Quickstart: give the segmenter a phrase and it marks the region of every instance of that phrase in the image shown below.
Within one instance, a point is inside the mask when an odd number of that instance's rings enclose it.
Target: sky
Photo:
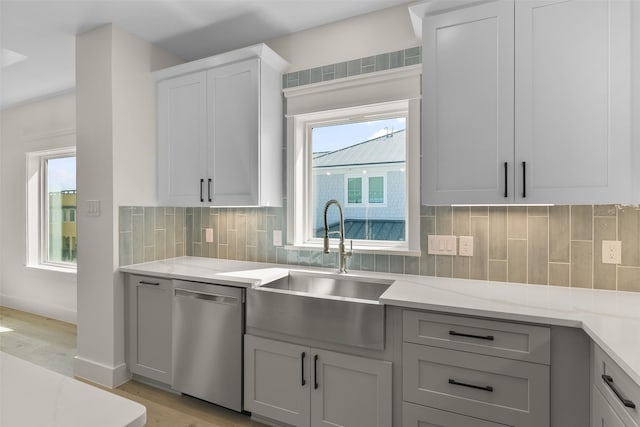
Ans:
[[[57,192],[67,190],[76,190],[76,157],[64,157],[62,158],[53,158],[48,160],[48,192]]]
[[[386,135],[388,131],[397,131],[405,129],[405,118],[395,118],[393,119],[379,120],[314,128],[312,134],[313,148],[313,152],[321,152],[332,151],[369,140],[381,136]]]

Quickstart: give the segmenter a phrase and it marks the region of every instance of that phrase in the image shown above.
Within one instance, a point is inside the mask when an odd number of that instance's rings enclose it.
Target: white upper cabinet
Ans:
[[[180,206],[280,206],[282,201],[282,113],[281,76],[287,63],[264,44],[251,47],[162,70],[156,73],[158,84],[158,193],[161,205]]]
[[[482,3],[467,1],[468,7],[454,10],[444,8],[443,2],[432,2],[412,7],[412,14],[422,17],[423,57],[423,204],[477,203],[623,203],[629,201],[631,193],[631,67],[631,31],[630,2],[626,0],[574,0],[534,1],[506,0]]]

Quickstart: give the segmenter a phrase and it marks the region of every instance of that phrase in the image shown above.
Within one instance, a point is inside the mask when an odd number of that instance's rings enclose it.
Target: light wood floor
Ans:
[[[76,326],[63,322],[0,306],[0,351],[10,354],[68,376],[73,376],[73,359],[76,353]],[[160,427],[222,427],[263,426],[261,424],[251,421],[249,417],[193,398],[172,393],[134,381],[129,382],[115,389],[101,388],[140,403],[147,408],[147,426]]]

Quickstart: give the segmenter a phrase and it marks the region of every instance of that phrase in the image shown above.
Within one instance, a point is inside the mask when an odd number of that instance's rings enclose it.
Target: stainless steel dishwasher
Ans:
[[[172,351],[173,387],[177,391],[238,411],[242,411],[242,384],[244,313],[244,289],[220,285],[174,280],[173,316],[173,347]]]

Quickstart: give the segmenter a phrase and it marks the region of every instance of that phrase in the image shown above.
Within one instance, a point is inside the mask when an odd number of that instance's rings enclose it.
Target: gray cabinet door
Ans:
[[[596,386],[592,386],[591,416],[591,427],[636,427],[632,425],[627,426],[605,399]]]
[[[129,333],[128,348],[128,364],[131,372],[170,385],[172,381],[171,362],[172,346],[172,284],[171,280],[150,277],[130,275],[128,286],[128,329]]]
[[[313,350],[311,362],[313,372],[312,377],[311,400],[311,427],[325,426],[364,427],[392,427],[392,397],[391,378],[392,366],[391,362],[376,360],[327,351]]]
[[[427,407],[404,402],[403,405],[403,427],[507,427],[503,424],[499,424],[475,418]]]
[[[244,409],[256,414],[292,425],[302,427],[309,426],[310,420],[310,407],[309,388],[312,380],[309,368],[310,351],[307,347],[245,335]]]

